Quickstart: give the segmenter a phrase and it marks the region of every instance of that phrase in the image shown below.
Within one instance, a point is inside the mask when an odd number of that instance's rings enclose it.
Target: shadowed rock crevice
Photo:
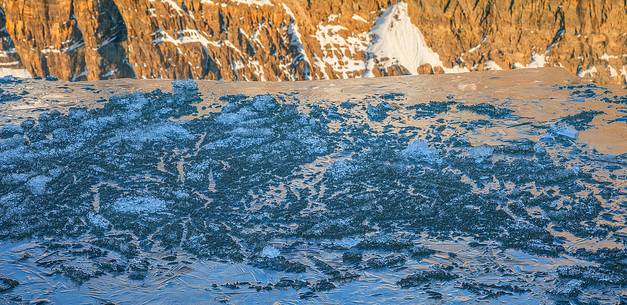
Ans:
[[[555,34],[555,35],[549,44],[546,49],[548,53],[549,52],[562,40],[566,32],[565,18],[564,13],[562,6],[558,6],[558,7],[554,15],[555,19],[555,22],[559,24],[558,28]]]
[[[75,0],[70,0],[70,9],[68,21],[66,23],[70,29],[70,34],[69,39],[62,42],[61,52],[66,52],[70,58],[70,69],[72,72],[70,76],[70,81],[76,81],[87,80],[87,66],[85,63],[85,42],[83,37],[83,33],[79,27],[75,12]]]
[[[102,79],[135,77],[135,74],[128,60],[127,53],[127,43],[128,37],[127,28],[117,5],[113,0],[103,0],[99,1],[87,0],[77,0],[74,5],[78,12],[79,26],[85,33],[89,33],[89,39],[86,43],[89,48],[86,60],[89,68],[88,79]]]

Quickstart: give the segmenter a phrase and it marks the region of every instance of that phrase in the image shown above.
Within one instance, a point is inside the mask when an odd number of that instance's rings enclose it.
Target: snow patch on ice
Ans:
[[[572,139],[576,139],[578,132],[577,130],[570,126],[565,125],[567,126],[552,126],[550,130],[553,134],[560,136],[566,137]]]
[[[252,105],[255,110],[262,112],[267,112],[272,110],[276,108],[278,106],[277,105],[274,99],[271,95],[258,95],[260,96],[256,96],[253,100],[253,104]]]
[[[160,199],[152,197],[124,197],[116,200],[113,205],[113,209],[117,212],[129,214],[148,213],[152,213],[161,211],[166,209],[166,202]]]
[[[333,163],[333,164],[328,171],[334,179],[341,180],[353,174],[358,169],[352,164],[346,160],[339,160]]]
[[[270,245],[266,246],[265,246],[262,251],[261,254],[262,257],[271,258],[275,258],[279,256],[280,255],[280,251],[274,247]]]
[[[359,238],[347,237],[345,237],[333,243],[339,246],[347,248],[351,248],[355,246],[360,243],[363,239]]]
[[[93,213],[89,213],[88,216],[88,220],[94,225],[101,228],[105,229],[109,227],[110,226],[110,222],[105,218],[102,215]]]
[[[403,150],[401,152],[401,156],[406,159],[411,160],[422,160],[430,162],[438,162],[438,154],[437,150],[429,146],[428,142],[424,140],[414,140]]]
[[[153,142],[163,142],[171,140],[173,141],[190,140],[194,138],[194,136],[181,126],[169,123],[159,123],[128,131],[119,132],[119,133],[108,141],[112,144],[117,143],[124,142],[134,147],[138,147],[142,144]]]
[[[494,150],[495,149],[488,145],[482,145],[480,146],[474,147],[469,150],[470,156],[474,158],[476,162],[480,162],[493,155]]]
[[[226,112],[222,113],[216,118],[216,122],[226,125],[236,125],[244,123],[249,120],[258,116],[252,111],[248,108],[241,108],[236,112],[230,113],[232,112]]]
[[[51,178],[43,175],[39,175],[32,178],[26,183],[26,185],[30,192],[34,195],[43,195],[46,191],[46,187],[48,183],[52,180]]]

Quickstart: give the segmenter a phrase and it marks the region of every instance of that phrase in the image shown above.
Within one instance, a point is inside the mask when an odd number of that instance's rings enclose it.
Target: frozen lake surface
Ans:
[[[127,80],[87,83],[2,79],[0,87],[0,304],[47,302],[59,304],[82,303],[281,303],[380,304],[455,303],[515,304],[548,303],[616,304],[627,301],[627,230],[625,226],[627,203],[627,96],[624,89],[577,83],[556,69],[422,77],[264,84]]]

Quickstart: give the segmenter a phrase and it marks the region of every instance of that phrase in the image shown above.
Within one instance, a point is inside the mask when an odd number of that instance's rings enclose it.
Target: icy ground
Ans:
[[[366,303],[405,304],[428,303],[553,303],[610,304],[625,301],[627,281],[625,155],[601,153],[578,141],[579,134],[591,128],[604,111],[586,111],[545,122],[519,123],[524,117],[500,103],[468,103],[452,94],[441,100],[409,101],[405,93],[391,92],[337,102],[300,99],[297,94],[225,95],[209,101],[216,109],[208,112],[195,82],[174,82],[172,93],[157,90],[117,96],[99,102],[99,107],[76,106],[64,112],[50,111],[16,124],[5,124],[0,131],[0,304],[48,300],[55,303],[231,303]],[[566,92],[572,104],[587,101],[625,113],[627,98],[593,85],[554,86],[555,92]],[[1,103],[20,103],[19,80],[3,79]],[[610,123],[624,129],[624,116]],[[470,137],[492,139],[479,144]],[[496,127],[509,132],[493,135]]]

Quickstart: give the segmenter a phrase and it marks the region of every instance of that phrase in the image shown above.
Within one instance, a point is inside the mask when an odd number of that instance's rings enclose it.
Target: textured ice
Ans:
[[[2,274],[0,274],[0,293],[11,290],[19,285],[19,282],[13,279],[7,277]]]
[[[42,195],[45,193],[47,184],[51,181],[51,178],[43,175],[38,175],[28,180],[26,184],[30,192],[34,195]]]
[[[430,146],[428,142],[423,140],[413,140],[405,149],[401,151],[401,155],[405,158],[409,160],[423,160],[429,162],[439,162],[438,153],[436,149]]]
[[[357,167],[351,164],[349,161],[345,160],[339,160],[335,162],[334,162],[331,167],[330,166],[329,172],[335,180],[336,179],[343,179],[347,177],[357,170]]]
[[[369,119],[375,121],[382,121],[387,117],[387,113],[391,110],[392,110],[391,106],[386,102],[382,102],[377,105],[368,105],[367,111]]]
[[[280,255],[280,251],[274,247],[272,246],[268,246],[264,247],[261,253],[261,256],[268,258],[276,258]]]
[[[85,304],[106,300],[135,303],[134,294],[148,291],[142,301],[166,296],[182,282],[190,283],[185,290],[205,303],[207,295],[245,304],[249,295],[266,300],[291,302],[337,300],[350,291],[363,303],[428,303],[435,296],[445,303],[455,302],[454,297],[463,295],[490,303],[538,303],[555,296],[576,303],[604,294],[618,303],[617,291],[625,284],[624,215],[624,188],[620,183],[625,155],[609,156],[595,152],[577,141],[579,133],[591,128],[598,113],[582,111],[552,121],[514,124],[519,114],[503,106],[504,101],[469,103],[451,97],[441,101],[415,101],[395,92],[337,102],[303,100],[292,94],[236,95],[202,98],[195,82],[174,82],[172,93],[156,91],[112,97],[95,108],[76,107],[63,112],[50,111],[18,124],[0,128],[0,240],[10,248],[9,240],[28,243],[0,253],[0,267],[9,270],[38,270],[49,284],[28,283],[10,289],[11,297],[46,290],[54,281],[73,280],[100,299],[86,297]],[[207,101],[214,107],[210,113],[198,114]],[[75,287],[66,281],[58,287]],[[21,269],[10,267],[19,260]],[[555,88],[574,91],[582,88]],[[124,294],[111,293],[124,288]]]
[[[474,112],[478,114],[485,115],[491,118],[501,119],[510,116],[512,112],[510,109],[498,107],[490,104],[484,103],[479,104],[471,105],[458,105],[457,109],[461,110],[470,111]]]
[[[254,98],[253,103],[253,108],[258,111],[270,111],[277,107],[273,97],[269,95],[259,95]]]
[[[336,241],[333,243],[339,246],[347,248],[351,248],[359,244],[361,240],[361,239],[347,237]]]
[[[162,211],[166,209],[166,202],[157,198],[149,197],[124,197],[126,198],[121,198],[115,201],[112,206],[115,212],[136,214],[151,213]]]
[[[470,149],[470,155],[478,161],[481,161],[489,157],[493,154],[494,150],[495,149],[488,145],[482,145],[480,146],[474,147]]]
[[[110,222],[105,218],[101,215],[93,213],[89,213],[88,216],[89,221],[94,225],[98,227],[100,227],[104,229],[108,228],[110,226]]]
[[[172,124],[166,124],[158,124],[150,125],[129,131],[122,131],[115,136],[111,138],[108,144],[113,145],[118,145],[127,144],[138,148],[143,144],[150,143],[152,144],[167,141],[184,141],[193,139],[193,136],[183,127]]]
[[[6,92],[5,90],[1,89],[0,90],[0,104],[3,103],[17,101],[21,99],[21,96],[17,94],[13,93]]]
[[[564,137],[572,139],[574,139],[577,137],[578,131],[574,128],[570,126],[566,125],[562,126],[552,126],[551,130],[553,134]]]
[[[444,113],[450,110],[451,106],[455,103],[450,101],[444,102],[435,101],[431,101],[428,103],[423,103],[410,107],[416,109],[416,118],[425,117],[431,117],[441,113]]]

